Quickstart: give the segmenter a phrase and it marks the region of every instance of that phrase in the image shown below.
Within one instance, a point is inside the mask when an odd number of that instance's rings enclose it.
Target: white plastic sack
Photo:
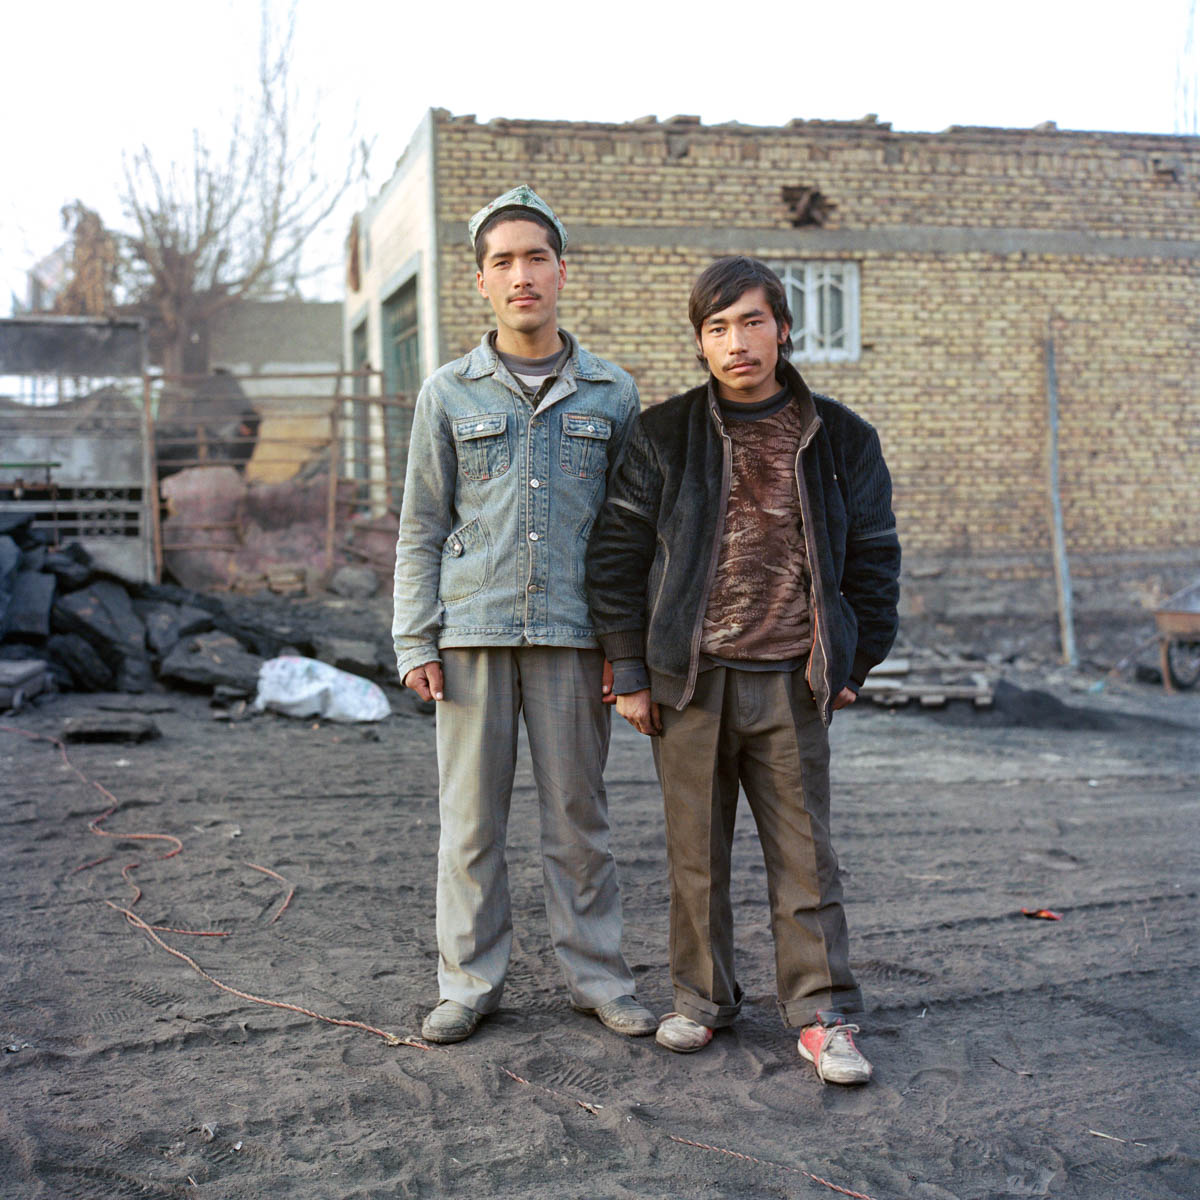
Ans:
[[[254,708],[259,711],[267,709],[294,717],[318,717],[339,722],[379,721],[390,715],[390,706],[382,690],[370,681],[317,660],[299,656],[281,656],[265,661],[260,668]]]

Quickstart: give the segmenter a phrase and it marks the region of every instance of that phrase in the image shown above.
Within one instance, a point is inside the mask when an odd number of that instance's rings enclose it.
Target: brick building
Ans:
[[[706,126],[690,116],[622,124],[497,120],[485,124],[432,109],[378,196],[355,220],[345,312],[346,360],[383,367],[390,389],[413,390],[431,369],[476,345],[492,314],[477,292],[465,221],[483,202],[518,182],[528,182],[555,207],[569,231],[568,282],[560,302],[561,322],[593,350],[622,364],[637,377],[645,403],[654,403],[700,380],[685,308],[692,280],[716,255],[737,252],[763,257],[787,279],[793,302],[797,364],[814,389],[840,398],[878,426],[892,471],[906,562],[905,607],[909,613],[1054,612],[1048,473],[1048,346],[1053,345],[1058,390],[1061,497],[1065,537],[1080,610],[1119,610],[1155,601],[1200,570],[1200,140],[1195,137],[956,127],[935,134],[898,132],[870,117],[858,122],[794,121],[783,127]]]

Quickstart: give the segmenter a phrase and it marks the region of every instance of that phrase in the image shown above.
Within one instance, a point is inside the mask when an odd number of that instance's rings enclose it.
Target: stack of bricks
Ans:
[[[620,125],[502,120],[483,125],[441,113],[435,115],[441,356],[453,358],[475,345],[491,314],[474,289],[474,262],[461,230],[478,204],[519,182],[531,183],[557,210],[571,235],[561,320],[588,348],[629,368],[651,405],[702,380],[686,315],[688,292],[698,272],[721,253],[747,253],[773,261],[855,262],[860,270],[861,353],[856,361],[798,364],[812,388],[846,402],[878,427],[895,481],[896,507],[907,554],[925,562],[973,562],[1011,577],[1047,578],[1049,554],[1046,344],[1054,336],[1059,381],[1061,490],[1068,546],[1078,556],[1130,555],[1200,564],[1200,142],[1197,138],[1034,130],[955,128],[936,134],[897,133],[879,122],[793,122],[785,127],[707,126],[687,117]],[[814,187],[833,205],[822,228],[795,228],[783,189]]]

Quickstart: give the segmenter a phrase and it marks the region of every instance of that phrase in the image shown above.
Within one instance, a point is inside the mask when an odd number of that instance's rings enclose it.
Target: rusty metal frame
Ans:
[[[230,375],[238,384],[333,380],[332,392],[246,394],[247,404],[261,415],[260,400],[276,406],[276,418],[292,399],[307,405],[329,402],[327,434],[223,436],[218,451],[207,438],[202,414],[197,413],[195,436],[190,423],[183,423],[181,435],[164,434],[161,421],[156,422],[155,399],[173,389],[182,390],[209,376],[145,376],[144,403],[148,445],[156,480],[159,448],[168,445],[196,445],[196,455],[169,461],[172,468],[229,464],[219,456],[237,448],[254,445],[253,464],[261,466],[311,462],[325,456],[328,463],[324,565],[330,571],[340,556],[361,560],[390,573],[393,563],[350,543],[348,536],[353,517],[363,515],[375,520],[398,516],[408,449],[407,435],[399,446],[390,444],[389,433],[396,425],[386,416],[390,412],[412,413],[414,397],[382,394],[383,372],[369,368],[331,372],[270,372]],[[172,517],[172,529],[230,529],[236,533],[229,543],[197,544],[163,541],[161,492],[155,486],[152,518],[156,578],[161,579],[166,552],[189,549],[233,552],[241,548],[240,521],[183,523]],[[269,448],[266,457],[256,452],[263,446]],[[177,413],[172,423],[181,426]]]

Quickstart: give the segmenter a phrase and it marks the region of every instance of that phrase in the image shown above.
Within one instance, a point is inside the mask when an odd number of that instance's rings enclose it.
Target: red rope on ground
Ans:
[[[184,962],[198,974],[220,990],[252,1002],[297,1013],[333,1025],[357,1029],[382,1038],[391,1046],[404,1046],[425,1050],[432,1049],[428,1045],[415,1039],[404,1038],[356,1020],[333,1018],[289,1002],[273,1000],[240,990],[222,982],[207,972],[193,959],[181,951],[170,946],[157,935],[153,928],[129,910],[106,900],[106,905],[123,914],[129,923],[141,930],[165,951]]]
[[[132,888],[135,894],[134,898],[130,903],[130,907],[135,906],[144,894],[141,888],[130,879],[128,873],[137,868],[139,864],[137,862],[133,862],[122,868],[121,874],[126,883]]]
[[[112,859],[113,855],[107,855],[80,865],[71,870],[71,874],[76,874],[96,866],[104,864]]]
[[[227,985],[203,969],[194,959],[163,941],[156,931],[195,936],[230,937],[225,931],[189,931],[149,925],[129,909],[105,899],[105,904],[123,915],[128,923],[139,929],[161,948],[184,963],[219,990],[254,1003],[293,1012],[327,1024],[354,1029],[379,1037],[391,1047],[404,1046],[425,1051],[447,1052],[442,1046],[433,1046],[419,1039],[400,1036],[356,1020],[331,1017],[289,1002],[269,999]],[[119,803],[109,791],[74,767],[68,759],[63,743],[52,737],[0,724],[0,731],[14,732],[36,740],[44,740],[57,746],[65,764],[86,784],[90,783],[111,801],[111,808],[88,824],[89,829],[97,835],[132,840],[167,840],[175,843],[175,848],[160,858],[172,858],[183,850],[183,843],[171,834],[115,834],[99,829],[98,825],[119,808]],[[710,1151],[741,1161],[800,1175],[837,1193],[858,1200],[874,1200],[872,1196],[842,1187],[824,1178],[802,1169],[667,1133],[667,1138],[677,1144]],[[577,1106],[595,1116],[604,1106],[580,1099],[525,1078],[499,1064],[490,1064],[516,1082]],[[248,866],[272,877],[291,888],[269,924],[276,922],[291,902],[296,890],[284,877],[269,868],[247,862]],[[135,862],[122,869],[122,876],[138,894],[132,904],[142,897],[141,890],[129,880],[127,873],[139,865]],[[105,862],[107,858],[80,866],[77,871]]]
[[[30,740],[47,742],[57,748],[64,764],[83,784],[96,788],[110,803],[110,808],[89,823],[88,828],[94,834],[119,840],[164,840],[174,843],[174,849],[158,857],[168,860],[183,850],[183,841],[172,835],[148,833],[120,834],[101,829],[98,825],[118,810],[119,801],[110,791],[84,773],[69,760],[64,742],[51,736],[7,725],[0,725],[0,731],[18,734]],[[159,926],[151,926],[155,930],[181,935],[203,937],[227,937],[232,935],[228,931],[190,930]],[[121,869],[122,877],[135,893],[129,907],[136,905],[144,895],[142,889],[131,880],[128,873],[136,869],[140,864],[134,861]],[[75,867],[70,874],[75,874],[110,861],[113,856],[107,855]],[[294,887],[271,923],[278,919],[290,901],[294,892]],[[258,868],[282,881],[282,877],[265,868]]]
[[[273,924],[281,917],[290,904],[296,889],[281,875],[271,869],[254,863],[246,862],[245,865],[270,876],[290,887],[288,894],[280,907],[268,923]]]
[[[549,1087],[521,1077],[502,1065],[496,1064],[498,1070],[508,1077],[521,1084],[541,1091],[558,1099],[574,1104],[595,1115],[601,1111],[604,1106],[585,1101]]]
[[[447,1052],[443,1047],[430,1045],[422,1040],[400,1036],[356,1020],[334,1018],[289,1002],[268,999],[227,985],[207,972],[189,956],[170,946],[157,936],[154,929],[131,912],[109,901],[104,902],[124,915],[129,923],[140,929],[164,950],[184,962],[203,978],[221,990],[248,1001],[297,1013],[328,1024],[355,1029],[380,1037],[391,1047],[404,1046],[422,1050]],[[673,1135],[666,1134],[675,1143],[718,1153],[735,1159],[797,1174],[855,1200],[875,1200],[871,1196],[842,1187],[808,1171]],[[602,1111],[603,1105],[591,1103],[528,1079],[499,1064],[490,1064],[516,1082],[577,1106],[594,1115]]]
[[[145,841],[167,841],[174,844],[174,848],[158,857],[163,860],[171,858],[182,852],[183,844],[181,840],[173,835],[141,832],[129,833],[115,833],[99,828],[99,825],[116,811],[118,805],[114,804],[102,814],[90,822],[88,827],[90,831],[99,836],[113,838],[120,840]],[[81,773],[77,772],[82,778],[87,779]]]
[[[115,796],[96,781],[90,779],[75,767],[67,757],[65,745],[62,741],[51,736],[7,725],[0,725],[0,731],[14,733],[32,740],[48,742],[58,748],[64,764],[69,769],[86,785],[90,784],[109,800],[113,807],[110,812],[114,810],[118,804]]]
[[[93,787],[110,802],[110,807],[89,823],[89,829],[99,836],[125,840],[161,840],[173,843],[175,848],[159,857],[165,859],[173,857],[182,851],[184,844],[174,835],[147,833],[114,833],[99,828],[100,824],[115,812],[119,806],[119,801],[108,789],[79,770],[67,756],[65,744],[52,736],[7,725],[0,725],[0,731],[15,733],[31,740],[44,741],[51,744],[57,748],[64,764],[82,783]]]

